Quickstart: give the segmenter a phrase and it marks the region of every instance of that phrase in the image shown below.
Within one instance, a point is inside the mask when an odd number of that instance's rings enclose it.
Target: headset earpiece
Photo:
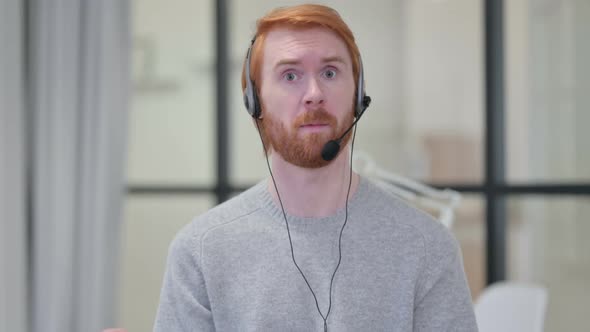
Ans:
[[[245,75],[246,83],[246,88],[244,92],[244,103],[247,110],[250,115],[255,119],[259,119],[261,116],[261,110],[255,86],[251,79],[250,73],[251,61],[251,52],[256,38],[252,39],[250,47],[248,49],[246,57]]]
[[[371,103],[371,97],[367,96],[365,92],[364,75],[362,60],[359,54],[359,60],[358,58],[359,66],[359,74],[357,82],[357,89],[356,96],[357,98],[355,106],[355,117],[358,118],[361,116]]]

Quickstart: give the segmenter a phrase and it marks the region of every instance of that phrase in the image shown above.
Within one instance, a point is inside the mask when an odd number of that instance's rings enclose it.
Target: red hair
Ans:
[[[323,27],[331,30],[337,34],[345,43],[352,59],[353,73],[356,85],[358,81],[359,69],[359,59],[360,53],[355,41],[354,35],[337,11],[327,6],[315,4],[306,4],[289,7],[283,7],[275,9],[259,19],[257,23],[255,37],[256,41],[252,47],[251,58],[250,78],[254,84],[259,81],[261,66],[263,58],[263,47],[265,42],[266,34],[274,28],[278,26],[300,28]],[[245,67],[247,63],[245,60],[242,72],[242,90],[245,91],[246,86]],[[257,86],[257,92],[260,93],[259,89],[260,83]]]

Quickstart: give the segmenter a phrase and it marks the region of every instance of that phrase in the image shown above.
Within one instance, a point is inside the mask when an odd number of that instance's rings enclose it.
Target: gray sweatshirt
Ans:
[[[161,332],[188,331],[324,331],[324,322],[317,310],[315,301],[308,287],[293,262],[285,223],[280,207],[274,202],[265,181],[198,217],[180,231],[171,243],[154,331]],[[327,321],[328,331],[477,331],[473,308],[457,241],[445,227],[425,213],[407,205],[381,189],[369,180],[362,177],[358,189],[348,203],[348,221],[342,236],[342,261],[333,283],[331,311]],[[338,261],[338,236],[345,218],[345,208],[331,216],[322,218],[304,218],[287,215],[296,260],[316,294],[320,310],[325,316],[328,310],[330,279]]]

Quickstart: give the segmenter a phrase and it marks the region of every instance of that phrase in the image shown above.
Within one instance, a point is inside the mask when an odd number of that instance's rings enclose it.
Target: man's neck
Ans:
[[[349,152],[347,148],[336,159],[324,167],[312,169],[299,167],[289,163],[276,153],[272,153],[272,169],[281,200],[286,212],[294,216],[307,217],[322,217],[329,216],[345,206],[347,197],[350,173]],[[359,180],[358,174],[353,173],[349,199],[356,190]],[[275,189],[271,179],[268,184],[268,189],[277,204],[279,203]]]

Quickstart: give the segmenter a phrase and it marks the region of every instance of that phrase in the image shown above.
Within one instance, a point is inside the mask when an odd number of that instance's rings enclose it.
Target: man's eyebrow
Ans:
[[[286,58],[288,59],[282,59],[276,63],[275,68],[286,65],[297,65],[301,64],[301,61],[296,59],[290,59]]]
[[[301,61],[297,59],[293,59],[285,58],[287,59],[282,59],[276,63],[275,68],[275,69],[282,66],[289,65],[297,65],[301,64]],[[339,63],[346,64],[345,59],[340,56],[329,56],[331,57],[326,57],[321,60],[322,63],[341,62]]]
[[[339,62],[343,64],[346,64],[346,61],[340,56],[333,56],[331,57],[323,58],[322,61],[322,63]]]

